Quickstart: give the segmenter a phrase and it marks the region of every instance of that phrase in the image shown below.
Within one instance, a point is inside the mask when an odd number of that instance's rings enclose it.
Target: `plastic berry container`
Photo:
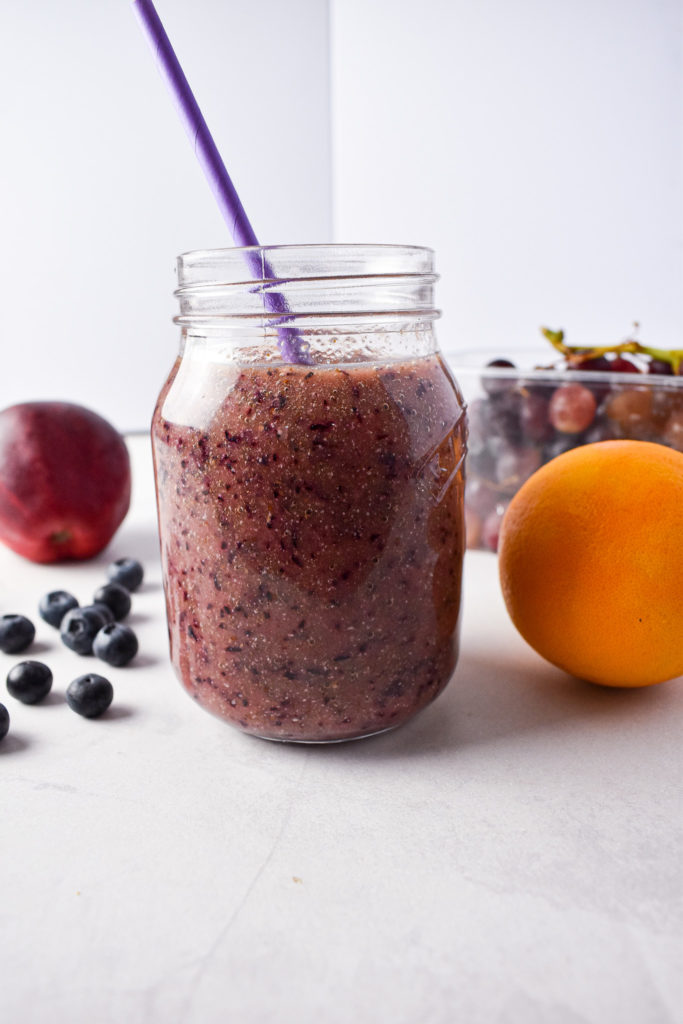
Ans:
[[[510,499],[532,473],[555,457],[571,448],[604,440],[624,438],[657,442],[683,452],[683,366],[674,359],[673,366],[640,354],[614,350],[590,359],[573,355],[568,359],[544,346],[504,354],[480,350],[451,353],[448,360],[460,384],[468,407],[469,432],[465,498],[468,548],[497,551],[500,524]],[[597,368],[582,369],[582,364]],[[514,365],[491,365],[506,362]],[[655,367],[661,372],[648,372]]]

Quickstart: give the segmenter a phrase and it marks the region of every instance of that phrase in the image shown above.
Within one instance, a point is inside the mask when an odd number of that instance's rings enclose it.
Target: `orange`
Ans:
[[[683,454],[655,443],[623,440],[596,443],[569,450],[537,470],[514,496],[503,519],[499,544],[499,573],[504,598],[511,618],[524,639],[543,657],[571,674],[607,686],[641,687],[683,675]]]

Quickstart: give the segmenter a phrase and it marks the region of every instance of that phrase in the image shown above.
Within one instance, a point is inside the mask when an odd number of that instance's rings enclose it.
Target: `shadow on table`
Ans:
[[[0,756],[13,754],[27,750],[30,746],[30,742],[27,737],[19,733],[11,732],[0,742]]]
[[[522,659],[516,664],[505,664],[493,654],[479,652],[462,656],[454,676],[443,694],[410,723],[396,730],[353,743],[324,746],[317,749],[330,756],[376,759],[439,754],[451,749],[455,754],[469,747],[492,745],[530,734],[566,732],[585,721],[594,725],[601,720],[611,729],[670,702],[666,686],[631,689],[619,689],[597,686],[570,676],[548,664]]]
[[[62,706],[65,702],[65,696],[61,693],[54,690],[51,690],[44,698],[34,705],[31,706],[39,713],[41,709],[58,706]]]

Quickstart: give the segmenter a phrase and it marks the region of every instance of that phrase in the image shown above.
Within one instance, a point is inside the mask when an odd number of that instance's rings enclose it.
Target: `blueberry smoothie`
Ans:
[[[444,690],[456,663],[463,549],[463,468],[466,429],[461,395],[440,358],[436,354],[397,361],[288,365],[277,362],[255,365],[179,359],[159,399],[152,426],[164,577],[172,661],[182,684],[201,706],[249,733],[269,739],[310,742],[343,740],[372,734],[404,723]]]

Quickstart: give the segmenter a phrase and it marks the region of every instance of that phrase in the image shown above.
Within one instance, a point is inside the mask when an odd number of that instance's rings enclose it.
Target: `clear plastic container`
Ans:
[[[580,445],[621,438],[652,441],[683,451],[683,377],[643,372],[613,372],[548,366],[548,349],[510,352],[507,357],[515,366],[487,366],[501,354],[477,350],[451,354],[451,361],[468,404],[469,444],[466,496],[467,547],[496,551],[501,522],[511,498],[534,471],[563,452]]]

